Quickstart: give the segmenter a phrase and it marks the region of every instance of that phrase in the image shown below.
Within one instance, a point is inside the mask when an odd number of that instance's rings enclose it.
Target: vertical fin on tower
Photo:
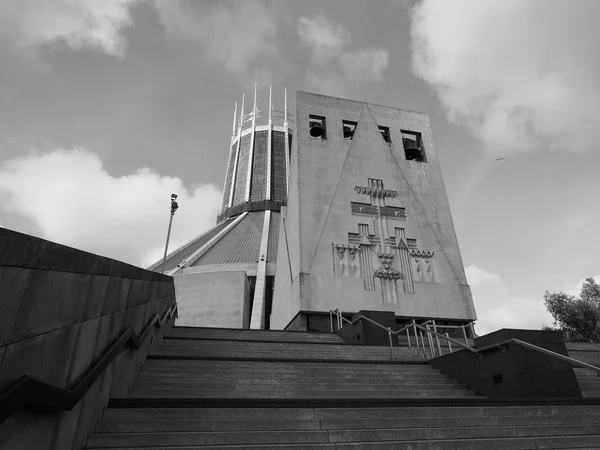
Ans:
[[[287,97],[287,85],[284,85],[284,120],[285,142],[285,147],[286,181],[286,199],[288,194],[289,188],[289,178],[290,156],[291,152],[290,148],[289,135],[289,124],[288,120]]]
[[[228,207],[231,207],[233,202],[236,184],[237,174],[237,169],[240,149],[241,141],[241,135],[244,116],[245,95],[245,91],[244,89],[242,96],[241,108],[240,113],[240,119],[238,125],[238,131],[237,140],[236,153],[233,170],[231,182],[230,197],[228,203]]]
[[[252,125],[251,140],[249,152],[248,157],[248,164],[246,181],[245,200],[247,203],[250,199],[250,195],[252,179],[252,173],[254,153],[255,134],[256,128],[257,106],[257,84],[255,81],[254,90],[254,100],[252,116]]]
[[[232,136],[235,136],[236,134],[236,125],[237,113],[237,109],[238,103],[236,98],[234,109],[233,121],[232,130]]]
[[[267,152],[267,162],[266,185],[266,201],[271,199],[272,167],[272,136],[273,132],[272,111],[273,110],[272,103],[272,87],[273,86],[269,85],[269,100],[268,123]]]

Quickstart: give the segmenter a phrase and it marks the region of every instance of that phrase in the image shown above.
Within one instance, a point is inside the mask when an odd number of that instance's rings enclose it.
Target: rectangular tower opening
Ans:
[[[315,138],[326,139],[326,121],[325,117],[314,115],[309,115],[309,132],[311,137]]]
[[[383,138],[387,143],[391,143],[391,138],[389,128],[390,127],[378,126],[379,129]]]
[[[345,140],[352,140],[354,135],[355,129],[356,131],[357,122],[348,121],[346,120],[342,120],[343,130],[343,136]]]
[[[402,142],[404,149],[406,160],[422,162],[427,162],[426,157],[425,150],[423,146],[421,133],[407,130],[401,130],[402,138]]]

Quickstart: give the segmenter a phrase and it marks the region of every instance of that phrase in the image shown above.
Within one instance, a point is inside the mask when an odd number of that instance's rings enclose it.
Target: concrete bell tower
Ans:
[[[285,224],[285,243],[280,240],[275,291],[271,321],[272,328],[329,330],[329,310],[338,309],[349,314],[364,310],[393,312],[398,321],[435,319],[439,323],[458,325],[471,322],[476,318],[472,297],[467,283],[434,141],[427,114],[302,92],[297,92],[297,125],[290,166],[289,200],[282,213]]]

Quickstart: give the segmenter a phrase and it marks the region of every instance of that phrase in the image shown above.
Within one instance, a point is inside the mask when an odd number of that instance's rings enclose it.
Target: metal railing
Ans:
[[[83,375],[76,380],[72,387],[64,388],[41,381],[28,375],[23,375],[9,387],[0,394],[0,425],[18,409],[25,405],[45,407],[55,411],[63,411],[73,409],[90,388],[104,372],[106,368],[128,349],[139,350],[150,337],[152,330],[162,328],[167,320],[177,317],[177,305],[175,302],[161,314],[157,313],[153,314],[139,334],[129,327],[117,337]]]
[[[510,339],[479,348],[474,348],[468,345],[468,340],[465,325],[436,325],[435,320],[428,320],[419,325],[414,318],[400,329],[395,331],[367,317],[360,316],[351,321],[343,317],[340,309],[330,310],[330,319],[331,331],[334,332],[334,315],[337,322],[338,330],[342,328],[344,322],[352,325],[363,320],[367,321],[388,332],[391,357],[394,361],[393,343],[392,334],[399,337],[400,333],[406,333],[409,348],[412,348],[410,329],[413,331],[417,352],[424,357],[434,358],[443,355],[440,339],[445,340],[448,345],[449,353],[453,353],[452,344],[473,353],[479,355],[488,350],[500,348],[504,348],[510,344],[516,344],[568,362],[574,366],[594,370],[600,378],[600,367],[595,366],[532,344],[515,338]],[[462,328],[465,343],[450,338],[448,333],[442,334],[437,331],[438,326],[442,328]],[[475,336],[472,324],[468,324],[472,331],[472,335]]]

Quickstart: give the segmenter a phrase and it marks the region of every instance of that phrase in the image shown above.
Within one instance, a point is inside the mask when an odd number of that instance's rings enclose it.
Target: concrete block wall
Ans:
[[[187,273],[175,275],[176,282],[175,286],[178,305],[179,318],[177,322],[177,326],[193,326],[231,328],[248,328],[250,323],[250,286],[245,271],[215,271],[207,273]]]
[[[138,334],[155,312],[161,314],[175,302],[173,278],[113,260],[6,229],[0,228],[0,377],[0,393],[25,374],[59,387],[72,389],[77,381],[112,343],[130,326]],[[54,412],[45,408],[26,407],[17,411],[0,426],[0,446],[3,450],[30,449],[78,449],[83,447],[85,437],[99,417],[110,396],[126,394],[148,351],[156,347],[162,336],[172,324],[172,320],[163,329],[153,331],[143,348],[137,351],[128,350],[109,366],[72,411]]]

